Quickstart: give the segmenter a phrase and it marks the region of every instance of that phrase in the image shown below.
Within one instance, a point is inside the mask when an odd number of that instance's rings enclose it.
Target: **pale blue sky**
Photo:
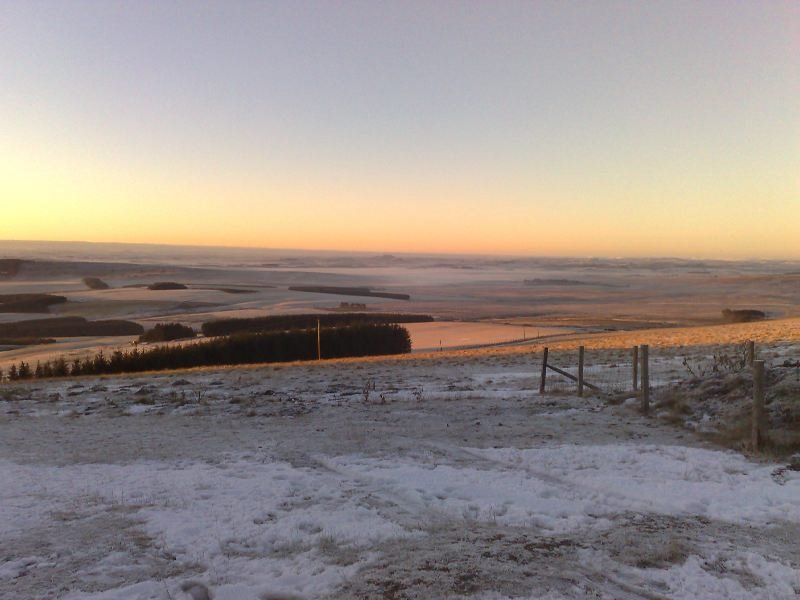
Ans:
[[[380,250],[461,251],[561,254],[661,254],[711,256],[800,256],[800,244],[790,247],[800,215],[800,2],[9,2],[0,3],[0,151],[15,157],[0,173],[1,197],[22,206],[47,206],[54,219],[37,225],[28,209],[3,221],[0,237],[208,243]],[[159,231],[157,222],[185,220],[185,231]],[[108,218],[109,201],[128,220]],[[61,207],[78,204],[82,219]]]

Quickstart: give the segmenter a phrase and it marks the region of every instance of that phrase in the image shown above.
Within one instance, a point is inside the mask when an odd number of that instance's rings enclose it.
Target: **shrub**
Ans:
[[[82,281],[89,289],[96,290],[103,290],[110,289],[110,287],[107,283],[100,279],[96,277],[85,277]]]

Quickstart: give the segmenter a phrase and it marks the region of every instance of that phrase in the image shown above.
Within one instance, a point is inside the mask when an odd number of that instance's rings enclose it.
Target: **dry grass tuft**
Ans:
[[[613,557],[623,563],[640,568],[667,568],[673,565],[683,563],[691,552],[688,542],[667,530],[654,530],[620,529],[611,532],[608,538],[609,549]]]
[[[750,416],[742,416],[734,420],[720,424],[715,431],[702,432],[701,436],[709,440],[718,445],[740,451],[747,451],[751,449],[750,445],[752,422]]]

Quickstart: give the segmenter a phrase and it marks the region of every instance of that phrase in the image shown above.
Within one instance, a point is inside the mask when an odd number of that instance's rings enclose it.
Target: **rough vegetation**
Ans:
[[[749,369],[719,368],[715,369],[700,369],[701,375],[694,376],[658,391],[655,397],[656,407],[663,418],[693,430],[723,445],[739,450],[749,450],[752,421],[753,378]],[[792,362],[766,369],[765,419],[766,431],[766,446],[772,453],[783,456],[800,450],[800,367]]]

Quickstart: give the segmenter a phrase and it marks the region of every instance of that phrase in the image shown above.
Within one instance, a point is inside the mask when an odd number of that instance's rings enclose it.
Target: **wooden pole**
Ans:
[[[755,342],[751,340],[747,342],[746,346],[747,366],[753,367],[755,358]]]
[[[649,345],[641,345],[640,355],[641,363],[641,409],[644,414],[648,414],[649,412],[650,397],[649,372]]]
[[[320,321],[318,318],[317,323],[317,350],[318,360],[321,360],[321,328]]]
[[[751,444],[754,451],[759,451],[764,441],[764,405],[765,383],[764,360],[757,360],[753,362],[753,396],[752,419]]]
[[[578,364],[578,396],[581,397],[583,396],[584,382],[584,371],[585,349],[584,345],[579,347]]]
[[[632,373],[633,391],[638,391],[638,346],[634,346],[632,350]]]
[[[539,393],[544,395],[546,387],[546,378],[548,355],[548,349],[546,346],[543,350],[543,356],[541,374]]]

